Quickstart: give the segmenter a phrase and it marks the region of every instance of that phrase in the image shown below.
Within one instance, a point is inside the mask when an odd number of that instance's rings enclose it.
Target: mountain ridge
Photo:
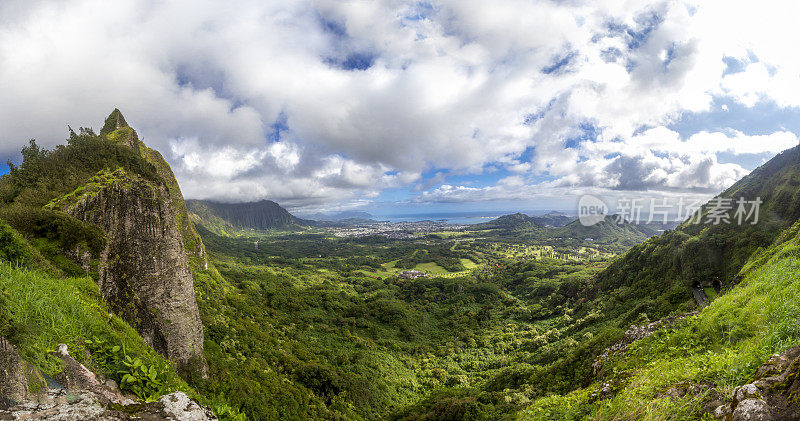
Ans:
[[[213,232],[222,233],[230,233],[241,230],[254,230],[259,231],[276,230],[291,230],[304,229],[310,225],[310,221],[303,220],[294,216],[276,202],[269,200],[262,200],[254,202],[229,203],[206,200],[187,200],[186,204],[194,222],[202,225]]]

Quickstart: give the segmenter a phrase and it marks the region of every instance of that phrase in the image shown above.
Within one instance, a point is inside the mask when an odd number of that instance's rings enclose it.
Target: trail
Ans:
[[[699,287],[692,287],[694,297],[699,307],[702,307],[706,305],[707,301],[707,297],[703,289]]]

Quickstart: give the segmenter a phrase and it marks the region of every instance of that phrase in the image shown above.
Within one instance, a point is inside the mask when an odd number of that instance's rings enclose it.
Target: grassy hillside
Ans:
[[[753,256],[742,272],[743,280],[727,293],[715,300],[699,314],[674,327],[657,333],[637,343],[625,354],[607,363],[601,376],[591,386],[569,394],[552,396],[534,401],[523,414],[522,419],[675,419],[701,418],[704,414],[702,404],[709,398],[710,390],[676,399],[660,395],[675,385],[714,385],[715,389],[729,395],[734,387],[748,382],[758,367],[770,356],[800,342],[800,330],[796,317],[800,312],[800,240],[797,234],[799,226],[795,225],[785,233],[784,240]],[[591,396],[607,380],[614,384],[616,396],[609,400],[597,400]]]
[[[571,238],[581,240],[587,240],[593,243],[607,245],[618,245],[624,247],[628,247],[641,242],[657,234],[657,232],[646,226],[625,222],[618,222],[614,216],[606,216],[602,221],[590,226],[585,226],[578,221],[573,221],[560,228],[555,228],[552,235],[558,237]]]
[[[42,264],[34,249],[12,229],[0,221],[0,335],[15,344],[28,364],[53,377],[62,370],[60,359],[51,354],[59,343],[66,343],[75,358],[86,361],[91,369],[118,382],[125,373],[120,359],[128,356],[141,359],[145,365],[154,367],[158,374],[157,382],[148,383],[144,389],[138,390],[142,399],[149,399],[160,394],[180,390],[186,391],[192,396],[199,396],[180,379],[171,365],[146,344],[133,328],[111,312],[101,296],[95,281],[89,277],[57,277],[36,268]],[[30,379],[32,388],[42,387],[34,374]]]
[[[591,226],[584,226],[576,219],[553,213],[539,217],[531,217],[521,213],[516,214],[506,215],[489,222],[475,225],[470,227],[470,231],[476,231],[476,235],[484,236],[489,240],[497,242],[520,242],[546,244],[558,247],[577,248],[584,246],[598,247],[610,252],[620,253],[658,233],[648,226],[629,223],[625,221],[618,223],[614,217],[608,215],[603,221]]]
[[[502,216],[491,221],[474,225],[472,229],[480,230],[487,229],[525,229],[551,227],[561,227],[575,220],[576,219],[553,212],[544,215],[531,217],[522,213],[511,214]]]
[[[770,246],[800,215],[800,148],[795,147],[780,154],[718,196],[724,198],[754,200],[759,197],[763,202],[757,224],[737,224],[734,216],[735,208],[727,213],[733,223],[715,225],[706,219],[710,206],[705,204],[700,211],[700,224],[684,223],[676,229],[637,245],[598,276],[594,295],[614,293],[618,296],[616,306],[626,306],[629,300],[647,296],[653,304],[644,309],[651,317],[662,317],[685,304],[685,295],[679,291],[687,291],[694,284],[707,285],[717,282],[724,287],[734,285],[739,279],[738,272],[753,254]]]

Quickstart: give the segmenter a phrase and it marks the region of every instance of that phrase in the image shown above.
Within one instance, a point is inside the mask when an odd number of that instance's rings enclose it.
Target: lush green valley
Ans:
[[[366,234],[346,235],[332,226],[306,224],[272,202],[239,206],[193,202],[186,208],[173,174],[158,153],[147,148],[116,110],[99,134],[84,128],[50,152],[32,142],[23,151],[24,161],[0,179],[0,331],[43,376],[30,379],[32,387],[62,369],[52,350],[62,342],[96,374],[121,382],[123,390],[145,401],[179,389],[212,408],[220,419],[399,419],[407,420],[582,419],[688,419],[709,417],[708,404],[748,381],[767,357],[798,343],[800,331],[797,327],[799,224],[800,149],[785,151],[719,196],[763,199],[761,222],[747,226],[686,223],[657,237],[653,229],[607,219],[589,228],[558,213],[535,218],[517,214],[467,228],[404,228],[401,239],[363,224]],[[110,269],[126,251],[110,248],[121,236],[86,219],[93,202],[132,194],[156,220],[155,238],[181,231],[178,254],[191,274],[204,343],[202,360],[188,367],[170,359],[139,319],[123,320],[107,297]],[[147,367],[145,378],[134,377],[125,357]],[[631,326],[656,326],[648,334],[629,340]],[[669,393],[676,385],[697,391],[676,396]],[[693,296],[693,289],[711,303],[704,307]]]

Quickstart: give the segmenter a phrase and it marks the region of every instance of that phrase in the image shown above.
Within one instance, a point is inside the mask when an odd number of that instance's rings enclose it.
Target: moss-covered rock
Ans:
[[[205,265],[205,250],[201,240],[188,217],[183,197],[170,167],[159,153],[145,146],[127,123],[119,110],[115,109],[107,119],[100,135],[117,143],[130,147],[154,166],[158,175],[155,180],[148,179],[122,168],[101,170],[87,182],[68,194],[53,200],[45,206],[50,210],[61,211],[81,221],[100,227],[107,234],[107,242],[99,257],[99,283],[102,294],[116,312],[132,325],[152,347],[184,369],[196,368],[198,359],[203,371],[203,330],[198,311],[188,256],[198,259]]]
[[[202,356],[203,332],[197,307],[192,277],[170,192],[166,186],[153,183],[121,170],[99,174],[81,191],[54,202],[52,206],[65,212],[75,218],[101,227],[108,236],[107,245],[100,255],[99,280],[100,289],[115,311],[137,329],[144,339],[158,351],[180,366],[188,363],[193,357]]]

